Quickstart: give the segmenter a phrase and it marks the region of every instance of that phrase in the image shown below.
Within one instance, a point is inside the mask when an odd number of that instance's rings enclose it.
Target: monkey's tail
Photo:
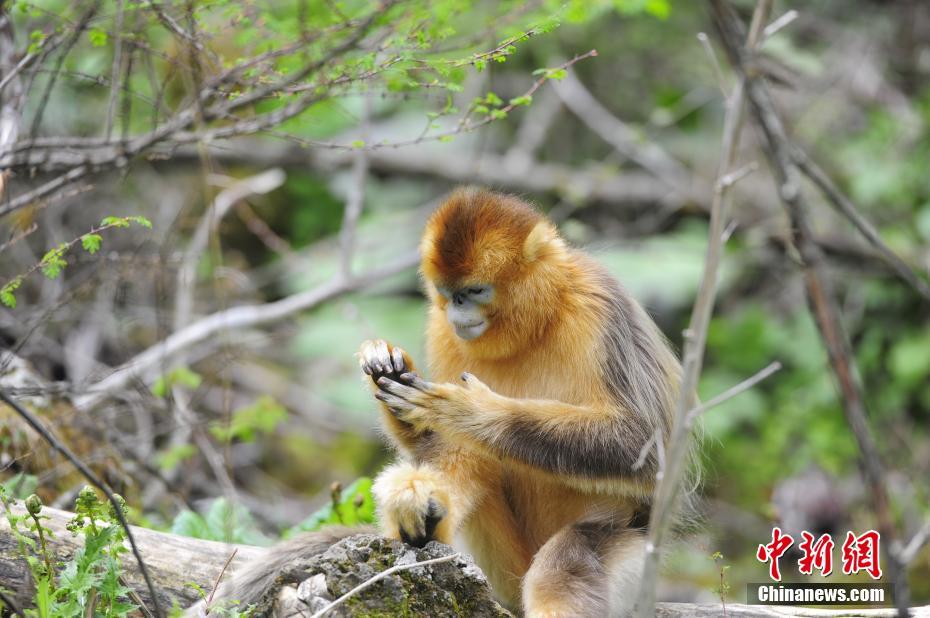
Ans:
[[[375,533],[374,527],[366,526],[345,527],[341,526],[330,526],[314,532],[306,532],[268,548],[267,552],[259,558],[238,568],[229,579],[219,585],[213,596],[212,606],[238,601],[241,609],[253,604],[259,604],[264,601],[268,592],[274,585],[276,579],[290,572],[300,574],[309,559],[323,553],[333,544],[344,538],[358,534]],[[185,614],[186,618],[204,615],[204,600],[189,608]]]

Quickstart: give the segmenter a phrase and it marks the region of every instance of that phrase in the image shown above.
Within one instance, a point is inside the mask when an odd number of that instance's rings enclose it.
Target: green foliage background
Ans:
[[[718,156],[722,109],[715,76],[694,35],[710,28],[700,4],[654,0],[503,2],[443,0],[407,2],[376,17],[377,25],[389,24],[397,60],[367,81],[359,77],[384,62],[376,52],[349,54],[319,80],[349,76],[354,86],[334,88],[318,103],[276,128],[299,153],[379,147],[353,133],[365,108],[401,142],[424,132],[432,138],[406,147],[470,162],[486,153],[505,153],[537,101],[519,100],[539,70],[559,66],[557,61],[596,48],[599,55],[573,68],[600,101],[647,139],[660,143],[703,177],[712,177]],[[734,206],[744,222],[727,243],[718,307],[711,326],[700,396],[707,400],[777,359],[785,368],[760,385],[707,413],[702,431],[707,514],[699,535],[679,549],[669,577],[705,594],[721,583],[714,553],[722,552],[733,591],[765,574],[753,553],[780,514],[773,496],[782,484],[815,469],[826,473],[845,501],[836,534],[874,527],[858,478],[856,445],[843,417],[790,250],[785,250],[783,213],[743,194]],[[236,448],[249,463],[231,474],[254,502],[238,504],[200,487],[186,487],[187,509],[166,501],[136,515],[142,523],[202,538],[260,544],[326,523],[373,522],[370,479],[391,456],[376,433],[376,410],[358,375],[355,351],[362,340],[376,336],[398,343],[422,363],[425,304],[411,270],[308,312],[272,334],[271,351],[248,360],[299,390],[243,387],[226,407],[202,405],[206,439],[226,454]],[[767,42],[765,51],[801,75],[801,87],[783,94],[792,130],[822,160],[895,250],[917,262],[930,243],[930,82],[899,73],[886,78],[905,98],[910,116],[876,100],[856,101],[840,87],[809,93],[832,68],[832,42],[817,34],[825,22],[893,48],[904,10],[882,12],[866,0],[842,4],[821,0],[796,7],[813,17]],[[824,238],[867,396],[873,430],[892,471],[894,508],[907,530],[930,514],[930,312],[915,294],[863,256],[866,249],[849,228],[817,201],[816,232]],[[232,269],[251,281],[247,301],[271,301],[327,281],[340,267],[338,240],[349,174],[302,163],[288,168],[285,186],[249,204],[291,251],[282,255],[258,240],[243,219],[224,220],[198,267],[198,285],[217,309],[237,290],[223,275]],[[556,218],[569,241],[589,248],[651,312],[675,346],[679,348],[701,270],[707,232],[706,215],[692,204],[670,210],[663,204],[619,206],[578,197],[567,184],[563,190],[524,195]],[[154,230],[120,230],[102,238],[102,248],[131,253],[158,243],[183,248],[214,193],[189,166],[144,162],[111,184],[107,211],[71,212],[61,225],[97,258],[102,237],[91,231],[103,215],[126,223],[141,212],[156,223]],[[268,3],[215,0],[193,3],[193,14],[225,67],[299,38],[303,28],[322,33],[301,55],[283,55],[269,79],[288,75],[341,40],[340,23],[371,13],[372,3],[352,0]],[[415,247],[429,203],[452,186],[446,177],[378,170],[367,178],[354,267],[360,273]],[[53,134],[95,135],[110,92],[80,77],[108,74],[114,37],[103,21],[88,31],[64,62],[66,76],[48,98],[47,130]],[[170,75],[183,50],[137,2],[124,7],[153,49],[152,68],[167,86],[160,94],[142,71],[133,75],[131,89],[139,95],[124,123],[129,133],[149,131],[158,96],[170,109],[190,94],[182,72]],[[565,111],[535,155],[543,162],[620,174],[638,169]],[[95,266],[62,262],[61,238],[41,232],[31,239],[41,260],[2,265],[0,299],[13,312],[40,302],[40,277],[17,278],[31,267],[55,266],[67,286]],[[198,403],[234,389],[221,361],[208,358],[169,368],[150,388],[153,398],[170,404],[174,388]],[[14,2],[15,26],[35,47],[77,18],[81,2]],[[185,467],[207,469],[198,446],[157,437],[151,465],[164,475]],[[185,204],[159,228],[148,181],[139,169],[183,189]],[[126,312],[122,343],[132,350],[152,341],[159,328]],[[914,599],[930,601],[930,557],[925,550],[910,570]],[[300,501],[301,514],[284,520],[250,512],[277,500]],[[471,104],[475,118],[495,120],[475,133],[444,133]],[[25,472],[10,469],[3,479],[10,493],[30,494],[36,485]],[[261,171],[237,160],[221,170],[234,178]],[[255,114],[283,107],[289,97],[256,104]],[[54,338],[81,321],[64,319],[46,335]],[[765,171],[752,190],[776,195]],[[124,360],[118,345],[109,345],[107,363]],[[464,107],[457,98],[464,89],[475,95]],[[294,413],[295,397],[313,414]],[[5,449],[16,436],[0,432]]]

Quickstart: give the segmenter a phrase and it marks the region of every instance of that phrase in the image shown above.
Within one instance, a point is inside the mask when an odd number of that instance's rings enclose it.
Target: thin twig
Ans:
[[[113,55],[110,84],[111,88],[105,120],[105,129],[104,133],[106,140],[111,138],[118,98],[121,87],[120,70],[122,62],[122,54],[123,46],[122,39],[123,31],[124,9],[122,0],[116,0],[116,13],[114,31]]]
[[[666,464],[657,477],[649,523],[642,579],[636,601],[636,613],[641,618],[650,618],[655,615],[655,609],[660,547],[671,526],[692,446],[690,410],[695,407],[696,390],[702,366],[707,333],[716,295],[717,275],[723,251],[724,231],[728,222],[730,203],[728,185],[719,182],[713,197],[708,243],[701,280],[688,328],[685,332],[682,375],[668,450],[665,456]],[[741,78],[728,98],[717,177],[721,180],[727,176],[735,163],[743,119],[745,83]],[[772,4],[772,0],[758,0],[753,17],[753,25],[746,44],[754,48]]]
[[[920,550],[930,539],[930,520],[929,518],[911,539],[900,551],[898,555],[898,559],[901,565],[907,565],[912,562]]]
[[[775,177],[777,189],[791,222],[792,241],[800,257],[808,303],[829,359],[829,365],[837,384],[844,414],[859,447],[862,472],[870,493],[880,532],[893,546],[896,540],[896,528],[890,506],[883,463],[869,425],[865,400],[848,337],[845,331],[832,282],[828,275],[823,254],[814,237],[809,219],[809,209],[801,185],[801,170],[796,160],[796,149],[788,137],[765,82],[755,72],[746,70],[745,51],[741,44],[742,23],[727,0],[709,0],[716,28],[733,67],[745,82],[747,96],[755,124],[762,130],[764,149]],[[889,562],[889,576],[896,588],[895,601],[899,616],[906,617],[909,598],[906,571],[892,552]]]
[[[251,195],[259,195],[268,193],[278,188],[285,182],[286,176],[282,170],[274,168],[261,173],[235,182],[221,191],[204,214],[189,244],[177,274],[175,302],[174,330],[178,330],[188,323],[192,314],[194,285],[196,281],[196,268],[207,245],[211,231],[214,229],[236,203]]]
[[[352,266],[355,249],[355,239],[357,224],[364,206],[365,192],[365,185],[368,178],[369,156],[367,152],[361,149],[353,155],[351,181],[347,195],[340,235],[340,267],[343,278],[349,278],[352,274]],[[371,103],[370,99],[366,99],[363,104],[364,108],[361,120],[360,136],[363,141],[367,141],[370,129]]]
[[[571,70],[567,70],[564,79],[554,83],[554,89],[563,102],[574,114],[581,121],[616,150],[675,189],[687,195],[691,193],[692,175],[682,164],[670,155],[657,143],[643,140],[640,133],[612,114],[594,97]]]
[[[236,547],[231,553],[225,562],[216,579],[206,602],[207,607],[211,603],[217,590],[221,580],[238,551]]]
[[[703,32],[699,32],[696,36],[709,59],[719,88],[725,99],[729,98],[729,89],[719,61],[708,36]]]
[[[768,25],[763,32],[763,42],[773,36],[778,32],[789,25],[796,20],[799,15],[798,11],[793,9],[788,11]]]
[[[375,583],[397,572],[444,562],[450,561],[460,557],[460,554],[456,553],[450,555],[409,564],[396,565],[380,573],[360,584],[310,616],[310,618],[320,618],[356,594],[369,587]]]
[[[148,570],[136,544],[132,531],[123,513],[123,508],[108,486],[99,479],[96,474],[47,428],[43,424],[35,415],[6,394],[4,390],[0,389],[0,399],[9,406],[21,417],[55,450],[59,452],[93,485],[103,492],[112,506],[115,514],[125,532],[127,540],[147,586],[156,617],[162,616],[161,610],[156,590],[149,574]]]
[[[221,333],[274,323],[339,296],[375,283],[414,266],[418,261],[418,254],[413,250],[389,264],[348,280],[338,277],[310,290],[300,292],[271,303],[239,306],[220,311],[195,321],[139,354],[113,371],[110,375],[88,389],[87,393],[74,399],[76,407],[83,410],[91,409],[136,379],[146,380],[161,367],[164,361]]]
[[[717,406],[751,388],[781,369],[782,365],[776,360],[749,378],[737,384],[716,396],[697,406],[688,412],[688,417],[691,422],[705,412],[710,409]]]
[[[858,210],[851,200],[841,191],[827,174],[798,146],[794,145],[792,151],[794,159],[801,171],[811,179],[834,209],[850,221],[868,242],[872,245],[900,279],[907,283],[926,299],[930,301],[930,286],[885,243],[876,229]]]

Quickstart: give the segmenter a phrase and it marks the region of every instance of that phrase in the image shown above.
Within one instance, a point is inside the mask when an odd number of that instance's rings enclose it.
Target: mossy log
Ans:
[[[491,600],[484,577],[468,556],[461,555],[441,563],[394,572],[331,610],[330,616],[386,616],[422,614],[428,606],[428,615],[505,617],[510,614]],[[419,562],[453,554],[453,549],[433,542],[421,551],[368,533],[345,538],[325,552],[307,561],[306,577],[278,577],[275,584],[273,607],[266,607],[270,614],[308,617],[352,588],[391,567],[406,562]],[[161,607],[166,609],[176,605],[185,607],[199,600],[200,595],[191,583],[210,592],[232,552],[236,554],[229,567],[231,571],[260,556],[268,549],[201,540],[134,527],[132,531],[157,588]],[[5,517],[0,517],[0,587],[12,593],[13,600],[21,607],[29,607],[32,599],[32,584],[28,569]],[[727,604],[727,615],[732,618],[766,617],[895,616],[894,609],[863,610],[825,609]],[[75,537],[65,527],[74,513],[46,507],[41,513],[48,517],[43,523],[55,533],[48,545],[60,560],[68,560],[81,545],[81,537]],[[663,618],[700,618],[724,615],[721,604],[660,603],[656,615]],[[142,578],[130,553],[123,555],[125,580],[147,604],[150,600]],[[913,608],[911,615],[930,618],[930,607]],[[14,512],[23,513],[22,503],[16,503]]]

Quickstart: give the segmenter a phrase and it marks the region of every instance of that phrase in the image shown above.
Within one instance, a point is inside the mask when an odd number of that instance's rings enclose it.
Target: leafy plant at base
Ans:
[[[171,530],[173,534],[208,540],[255,545],[269,545],[273,541],[260,532],[252,516],[246,508],[241,505],[232,503],[224,498],[217,498],[211,502],[206,515],[187,510],[180,512],[173,520]]]
[[[711,558],[717,566],[719,570],[719,584],[712,590],[720,599],[722,606],[723,616],[727,617],[726,601],[726,597],[731,588],[730,584],[726,579],[726,572],[730,569],[730,565],[723,565],[723,555],[720,551],[712,553]]]
[[[296,526],[286,531],[283,537],[287,538],[299,532],[317,530],[324,526],[337,524],[349,526],[376,523],[376,518],[373,497],[371,491],[372,479],[367,477],[360,477],[343,490],[339,483],[334,483],[331,487],[331,501]]]
[[[26,616],[44,618],[70,618],[74,616],[101,616],[117,618],[130,615],[140,608],[130,598],[131,591],[123,582],[120,555],[128,550],[124,547],[125,532],[110,504],[99,499],[93,488],[86,486],[80,492],[76,502],[75,516],[66,526],[74,534],[84,536],[84,544],[67,563],[58,561],[46,544],[47,539],[53,538],[53,532],[42,524],[42,502],[34,493],[24,501],[25,513],[18,515],[13,512],[12,502],[0,486],[0,496],[11,532],[17,541],[18,551],[28,564],[35,586],[34,609],[25,610]],[[121,497],[116,496],[125,513],[125,503]]]

